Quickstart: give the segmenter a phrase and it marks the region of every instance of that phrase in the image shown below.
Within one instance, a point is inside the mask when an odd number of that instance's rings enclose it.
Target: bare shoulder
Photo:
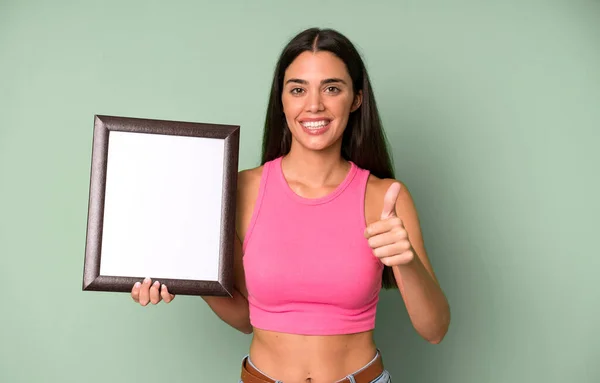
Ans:
[[[372,174],[370,174],[367,183],[367,193],[380,194],[382,198],[387,191],[390,186],[394,183],[400,183],[402,188],[403,189],[407,188],[405,184],[399,180],[391,178],[379,178]]]
[[[254,209],[255,202],[258,196],[261,179],[262,176],[263,166],[260,166],[243,170],[238,172],[237,189],[236,218],[236,227],[238,236],[243,243],[244,237]]]
[[[399,180],[391,178],[379,178],[371,174],[367,182],[365,201],[365,207],[367,218],[367,224],[369,224],[380,219],[380,214],[383,208],[384,198],[390,186],[395,183],[399,183],[401,187],[397,200],[396,207],[396,212],[400,217],[414,214],[413,210],[415,209],[412,197],[405,183]]]
[[[263,166],[256,167],[238,171],[238,192],[245,193],[254,188],[258,188],[262,174]]]

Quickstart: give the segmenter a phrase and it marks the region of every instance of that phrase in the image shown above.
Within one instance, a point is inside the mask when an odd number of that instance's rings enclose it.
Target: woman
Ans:
[[[398,287],[416,331],[430,343],[440,343],[449,327],[449,307],[427,257],[414,204],[405,186],[395,180],[369,78],[361,58],[350,41],[336,31],[309,29],[294,37],[285,48],[277,64],[267,112],[263,143],[262,166],[239,172],[238,184],[235,294],[233,298],[203,297],[222,320],[240,331],[253,334],[249,355],[243,360],[241,381],[245,383],[262,382],[392,382],[373,339],[376,307],[380,289]],[[132,288],[132,298],[142,305],[174,300],[167,287],[147,279]]]

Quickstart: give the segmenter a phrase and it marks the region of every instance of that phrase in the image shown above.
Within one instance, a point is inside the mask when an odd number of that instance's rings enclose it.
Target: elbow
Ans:
[[[434,334],[422,335],[425,340],[429,343],[435,345],[440,344],[443,340],[447,334],[448,328],[446,325],[445,327],[441,328],[438,332]]]
[[[435,345],[440,344],[445,337],[446,333],[445,332],[440,335],[436,337],[431,337],[427,339],[426,339],[430,344]]]
[[[423,337],[428,343],[436,345],[441,343],[447,335],[449,329],[450,321],[450,314],[449,309],[436,326],[436,331],[431,332],[426,335],[422,335]]]
[[[239,320],[235,325],[232,325],[235,329],[242,333],[246,335],[252,334],[253,332],[253,327],[250,321],[248,316],[245,316]]]

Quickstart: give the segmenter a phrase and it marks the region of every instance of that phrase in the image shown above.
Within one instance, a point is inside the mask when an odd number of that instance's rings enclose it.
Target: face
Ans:
[[[343,61],[330,52],[321,51],[316,53],[306,51],[299,55],[286,70],[284,78],[282,99],[283,107],[287,122],[293,137],[293,146],[299,144],[310,150],[321,150],[341,144],[341,140],[349,118],[349,114],[358,108],[362,100],[360,92],[355,95],[352,88],[352,80]]]

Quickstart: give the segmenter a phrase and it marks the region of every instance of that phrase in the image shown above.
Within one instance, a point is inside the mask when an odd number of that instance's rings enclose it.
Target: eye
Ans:
[[[331,93],[339,93],[340,91],[340,89],[338,87],[334,86],[330,86],[326,88],[326,92]]]
[[[292,88],[290,91],[291,94],[293,95],[297,95],[304,91],[302,88]]]

